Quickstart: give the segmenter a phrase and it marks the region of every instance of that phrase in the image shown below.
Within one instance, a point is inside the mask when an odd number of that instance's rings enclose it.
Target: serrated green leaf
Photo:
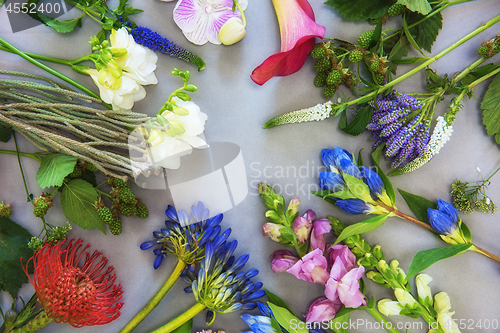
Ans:
[[[83,13],[80,17],[73,19],[67,20],[63,20],[51,19],[47,21],[44,22],[47,26],[51,27],[56,31],[60,33],[68,33],[72,31],[77,27],[81,27],[81,21],[83,17]]]
[[[484,96],[480,106],[483,111],[482,115],[483,117],[483,126],[484,124],[488,135],[495,135],[497,143],[500,136],[500,75],[497,75],[490,84]]]
[[[99,217],[93,206],[98,198],[98,194],[94,187],[89,183],[80,179],[75,179],[65,185],[61,194],[61,203],[65,216],[74,223],[85,229],[97,228],[98,229],[105,233],[104,225],[102,221]]]
[[[439,32],[442,27],[442,21],[443,19],[441,13],[438,13],[427,18],[419,24],[413,27],[409,28],[410,33],[414,36],[415,42],[422,48],[430,52],[433,44],[435,41]],[[408,25],[410,26],[416,23],[426,16],[416,13],[407,13],[405,17]]]
[[[385,173],[380,166],[380,160],[382,155],[383,145],[382,145],[376,148],[376,150],[372,152],[372,158],[373,162],[377,169],[377,173],[381,178],[384,185],[384,187],[388,196],[393,204],[396,202],[396,197],[394,188],[391,182],[388,177]]]
[[[377,229],[385,223],[389,214],[382,215],[378,215],[368,219],[346,227],[341,233],[338,237],[334,244],[334,245],[339,243],[345,239],[351,236],[364,233],[370,232]]]
[[[427,0],[398,0],[397,3],[406,6],[410,11],[415,12],[422,13],[420,14],[426,15],[432,11],[432,7],[431,6]]]
[[[324,3],[333,7],[346,19],[349,20],[361,21],[371,19],[375,19],[380,17],[384,15],[392,4],[392,1],[388,0],[328,0]]]
[[[176,329],[171,332],[173,333],[191,333],[193,324],[193,320],[191,319],[189,320]]]
[[[396,42],[396,43],[393,48],[392,48],[388,58],[389,61],[388,68],[391,73],[396,74],[397,65],[397,61],[401,60],[404,57],[408,54],[410,44],[408,42],[406,38],[402,37]]]
[[[470,248],[473,244],[458,244],[454,245],[448,246],[447,247],[431,249],[418,252],[413,259],[410,267],[408,272],[407,279],[408,279],[425,269],[429,267],[436,262],[440,260],[448,258],[464,252]]]
[[[412,33],[410,32],[406,18],[406,15],[403,20],[403,29],[406,37],[411,45],[418,51],[423,55],[425,55],[424,54],[421,48],[417,43],[413,37]]]
[[[278,296],[271,292],[267,289],[264,289],[264,290],[269,301],[270,302],[276,305],[286,309],[291,312],[292,312],[291,310],[285,302]]]
[[[359,109],[354,118],[349,124],[343,121],[339,123],[339,128],[344,132],[351,135],[356,136],[364,132],[366,128],[370,121],[373,114],[373,108],[368,105]],[[344,117],[344,114],[341,116]]]
[[[12,127],[0,123],[0,141],[4,142],[8,142],[12,136],[13,131]]]
[[[288,310],[282,307],[280,307],[268,301],[269,308],[270,307],[274,317],[279,324],[283,327],[290,333],[307,333],[310,331],[304,327],[306,327],[304,322],[300,320],[295,316]],[[293,325],[293,323],[297,323],[297,325]],[[304,328],[298,328],[302,326]]]
[[[461,80],[462,86],[466,86],[470,84],[481,77],[488,74],[497,69],[500,67],[500,65],[492,64],[488,64],[483,66],[478,67],[473,70],[465,77]]]
[[[43,158],[37,173],[36,178],[37,182],[41,189],[42,189],[54,186],[60,186],[63,184],[64,178],[70,174],[73,170],[76,164],[78,159],[74,157],[62,154],[53,154]]]
[[[6,291],[15,299],[19,289],[23,283],[27,283],[28,279],[22,267],[20,259],[23,258],[23,263],[26,263],[33,254],[33,252],[27,245],[32,236],[28,231],[14,222],[7,218],[0,218],[0,290]],[[32,274],[32,265],[30,265],[28,271]]]
[[[427,212],[429,208],[433,209],[437,209],[437,203],[426,199],[417,195],[412,194],[408,192],[398,189],[399,192],[407,204],[410,209],[416,217],[419,220],[429,224],[428,216]]]

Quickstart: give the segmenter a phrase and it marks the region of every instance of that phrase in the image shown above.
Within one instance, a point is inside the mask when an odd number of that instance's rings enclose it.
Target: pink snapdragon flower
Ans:
[[[319,283],[324,284],[328,281],[329,277],[327,270],[327,261],[323,254],[321,250],[317,249],[310,252],[303,257],[296,263],[290,268],[287,271],[299,279],[312,283]]]
[[[303,65],[311,49],[315,42],[316,37],[323,38],[326,28],[317,24],[314,20],[314,13],[309,3],[305,0],[272,0],[277,16],[280,29],[281,43],[281,52],[275,54],[269,57],[252,72],[251,79],[257,84],[262,85],[274,76],[284,76],[292,74],[298,71]]]
[[[320,249],[321,251],[325,251],[325,242],[324,235],[328,233],[333,229],[328,219],[321,219],[313,222],[310,244],[312,249]]]
[[[313,210],[309,210],[302,216],[298,216],[295,220],[293,226],[293,230],[297,237],[297,241],[301,244],[305,243],[309,237],[310,231],[313,225],[313,220],[317,217]]]
[[[282,228],[283,227],[278,224],[269,222],[263,225],[263,227],[262,232],[264,237],[268,237],[272,239],[272,240],[276,242],[280,242],[282,232]]]
[[[189,41],[197,45],[203,45],[208,41],[214,44],[221,44],[219,37],[219,33],[225,22],[234,17],[241,19],[241,15],[239,11],[232,11],[233,0],[179,0],[174,7],[173,16],[175,22]],[[245,10],[247,6],[247,0],[239,0],[242,10]]]
[[[294,265],[299,259],[296,257],[294,255],[291,251],[285,250],[277,250],[272,254],[271,259],[272,260],[271,265],[271,269],[275,272],[282,272],[286,271]]]
[[[342,307],[342,303],[338,298],[333,301],[325,297],[320,297],[313,302],[309,308],[306,317],[306,323],[319,322],[328,322],[332,320]]]
[[[334,251],[330,252],[330,259],[334,261],[330,272],[330,276],[325,286],[325,294],[328,299],[333,300],[339,298],[342,303],[348,308],[356,308],[362,305],[366,305],[366,299],[359,289],[359,284],[358,280],[363,276],[364,271],[364,267],[362,266],[355,268],[352,260],[354,256],[347,246],[341,245],[344,249],[338,248]],[[332,257],[337,254],[336,258]]]

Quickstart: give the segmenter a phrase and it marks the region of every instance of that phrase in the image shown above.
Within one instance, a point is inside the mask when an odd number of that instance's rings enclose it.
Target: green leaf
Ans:
[[[28,231],[14,222],[7,218],[0,218],[0,290],[6,291],[15,299],[19,289],[23,283],[28,283],[28,278],[24,272],[20,259],[23,258],[24,264],[33,255],[33,251],[27,245],[32,236]],[[32,273],[32,265],[30,265],[28,271]]]
[[[435,41],[439,32],[442,27],[442,21],[443,19],[441,13],[438,13],[434,15],[429,17],[419,24],[409,29],[410,32],[414,37],[415,42],[422,48],[430,52],[433,44]],[[406,21],[409,26],[419,21],[426,16],[416,13],[406,13]]]
[[[102,221],[99,217],[93,206],[98,198],[98,194],[94,187],[89,183],[80,179],[74,179],[64,186],[61,196],[61,203],[65,216],[74,223],[85,229],[97,228],[98,229],[105,233],[104,225]]]
[[[174,333],[191,333],[192,328],[193,324],[193,320],[191,319],[190,319],[182,325],[176,329],[171,332]]]
[[[370,45],[369,43],[368,49],[372,49],[372,48],[376,47],[380,40],[382,32],[383,21],[383,17],[379,17],[378,20],[376,27],[373,34],[371,38]]]
[[[281,328],[281,327],[277,321],[274,317],[271,317],[271,325],[275,332],[279,333],[283,333],[282,329]]]
[[[275,317],[276,321],[290,333],[307,333],[310,331],[304,327],[306,327],[305,323],[300,320],[296,317],[288,310],[282,307],[280,307],[268,301],[269,308],[270,307],[274,317]]]
[[[460,225],[460,229],[463,236],[466,241],[471,242],[472,238],[471,232],[467,225],[462,221]]]
[[[13,131],[12,127],[0,123],[0,141],[4,142],[8,142],[12,136]]]
[[[341,315],[337,313],[334,318],[331,325],[332,329],[335,333],[348,333],[348,329],[349,325],[345,325],[344,323],[349,323],[349,315],[348,313]],[[357,309],[353,309],[351,310],[355,310]]]
[[[406,37],[411,45],[418,51],[422,54],[424,55],[424,54],[421,48],[417,43],[413,37],[412,34],[409,29],[407,19],[406,21],[406,17],[404,17],[403,20],[403,29]]]
[[[271,292],[267,289],[264,289],[264,290],[269,301],[274,304],[281,307],[286,309],[291,312],[292,312],[291,310],[285,302],[278,296]]]
[[[370,105],[366,105],[358,110],[353,120],[348,124],[343,121],[339,124],[339,128],[344,132],[351,135],[356,136],[364,132],[366,128],[370,121],[373,114],[373,109]],[[341,116],[344,117],[344,114]]]
[[[418,12],[424,15],[426,15],[432,11],[432,7],[431,6],[427,0],[398,0],[397,3],[406,6],[410,11],[414,12]]]
[[[141,9],[130,7],[128,7],[124,9],[123,14],[128,15],[132,15],[137,14],[143,12],[143,10]]]
[[[376,150],[372,152],[372,159],[375,166],[376,166],[378,175],[380,176],[384,185],[384,187],[388,196],[393,204],[396,202],[395,190],[391,182],[380,166],[380,162],[381,156],[382,155],[383,145],[382,145],[376,148]]]
[[[363,161],[362,152],[363,148],[359,150],[358,155],[358,166],[360,167],[364,166]]]
[[[488,64],[483,66],[478,67],[473,70],[465,77],[461,80],[461,82],[463,86],[467,86],[476,80],[482,77],[483,76],[488,74],[500,67],[500,65],[492,64]]]
[[[360,199],[366,202],[372,200],[370,193],[370,189],[369,189],[368,185],[361,180],[357,178],[346,173],[342,173],[344,174],[342,176],[346,184],[350,191],[355,197]]]
[[[349,191],[345,190],[340,190],[342,191],[332,192],[328,193],[327,195],[323,196],[324,200],[326,198],[332,198],[344,200],[357,198]]]
[[[44,22],[47,26],[51,27],[56,31],[60,33],[67,33],[72,31],[77,27],[81,27],[81,22],[83,15],[83,14],[79,17],[74,19],[66,20],[60,21],[62,20],[52,19]]]
[[[497,75],[490,84],[484,96],[480,106],[483,111],[482,115],[483,117],[483,126],[484,124],[488,135],[495,136],[496,143],[500,145],[500,75]]]
[[[388,8],[392,5],[392,0],[327,0],[324,4],[334,7],[345,19],[350,20],[361,21],[371,19],[375,19],[380,17],[387,13]]]
[[[470,248],[473,244],[458,244],[454,245],[448,246],[447,247],[431,249],[418,252],[413,259],[410,267],[408,272],[407,279],[408,279],[425,269],[429,267],[436,262],[440,260],[445,259],[464,252]]]
[[[347,238],[354,235],[370,232],[378,228],[383,225],[389,215],[388,213],[383,215],[379,215],[346,227],[341,233],[338,237],[334,244],[335,245]]]
[[[76,164],[78,159],[74,157],[62,154],[52,154],[47,157],[43,158],[40,166],[37,173],[36,178],[37,182],[41,189],[42,189],[54,186],[61,186],[65,177],[69,175],[73,170]]]
[[[0,6],[6,3],[8,0],[0,0]]]
[[[413,213],[419,220],[429,224],[428,216],[427,212],[429,208],[436,209],[437,207],[437,203],[431,201],[419,196],[404,191],[400,189],[397,189],[406,202],[410,209]]]
[[[396,43],[393,48],[392,48],[388,58],[389,61],[388,68],[393,74],[396,74],[397,65],[397,61],[401,60],[404,57],[408,54],[410,44],[409,43],[407,39],[403,37],[401,37]]]

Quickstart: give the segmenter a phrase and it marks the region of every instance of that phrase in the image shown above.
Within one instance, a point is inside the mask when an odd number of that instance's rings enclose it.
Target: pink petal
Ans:
[[[219,44],[221,43],[218,38],[219,33],[223,24],[230,18],[234,16],[232,11],[229,8],[221,6],[213,10],[210,16],[208,27],[206,33],[206,35],[209,41],[214,44]]]
[[[332,301],[338,298],[338,288],[339,282],[332,278],[330,278],[325,285],[325,296]]]

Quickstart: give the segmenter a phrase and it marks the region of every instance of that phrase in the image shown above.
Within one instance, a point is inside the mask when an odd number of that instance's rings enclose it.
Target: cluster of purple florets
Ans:
[[[417,98],[404,94],[400,94],[393,92],[384,96],[380,96],[368,103],[373,109],[373,115],[370,122],[366,128],[372,132],[373,149],[385,143],[384,155],[392,160],[391,167],[396,168],[401,166],[409,162],[425,153],[430,138],[429,127],[429,123],[420,112],[422,104]]]

